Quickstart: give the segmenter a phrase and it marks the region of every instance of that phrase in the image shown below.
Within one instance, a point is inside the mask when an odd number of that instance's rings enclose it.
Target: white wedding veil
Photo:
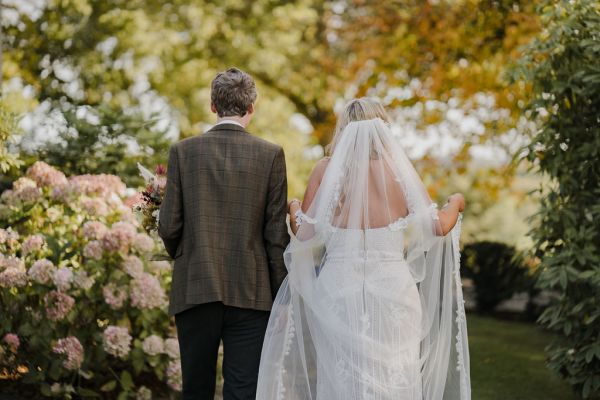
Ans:
[[[386,121],[376,118],[351,122],[343,129],[325,169],[310,207],[298,216],[301,224],[284,254],[288,275],[275,300],[263,347],[257,395],[257,400],[388,400],[470,400],[469,360],[466,325],[459,269],[459,249],[460,221],[447,236],[443,236],[436,208],[412,164],[394,138]]]

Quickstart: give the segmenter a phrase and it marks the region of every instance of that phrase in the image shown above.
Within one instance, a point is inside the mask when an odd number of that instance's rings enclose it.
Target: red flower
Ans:
[[[166,173],[166,169],[164,165],[158,164],[160,165],[157,165],[155,172],[158,175],[165,175]]]

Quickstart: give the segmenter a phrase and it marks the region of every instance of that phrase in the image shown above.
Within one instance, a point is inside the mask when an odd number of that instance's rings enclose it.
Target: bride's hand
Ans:
[[[455,193],[448,197],[448,203],[455,203],[457,206],[459,212],[463,211],[465,207],[465,200],[464,196],[460,193]]]
[[[298,199],[294,198],[288,202],[288,213],[293,216],[296,212],[296,211],[300,209],[302,204]]]

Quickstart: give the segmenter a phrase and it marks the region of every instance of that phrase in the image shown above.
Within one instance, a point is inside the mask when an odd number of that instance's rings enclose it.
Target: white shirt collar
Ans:
[[[245,127],[240,123],[237,121],[229,119],[224,119],[214,125],[215,126],[223,124],[234,124],[239,126],[243,128]]]

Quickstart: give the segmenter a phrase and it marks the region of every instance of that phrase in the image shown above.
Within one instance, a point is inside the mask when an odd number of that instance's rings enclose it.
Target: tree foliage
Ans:
[[[167,151],[170,141],[165,131],[154,127],[157,122],[137,114],[123,115],[100,105],[97,109],[79,108],[80,112],[68,110],[62,113],[66,123],[59,131],[57,138],[40,149],[39,156],[49,163],[72,175],[89,174],[99,172],[121,176],[127,185],[131,186],[143,184],[136,165],[141,163],[153,166],[160,163],[165,164]]]
[[[540,129],[529,146],[526,158],[534,164],[537,171],[549,179],[549,184],[540,188],[541,199],[540,210],[535,217],[536,226],[531,233],[535,243],[535,254],[541,261],[540,288],[555,292],[559,295],[540,317],[541,323],[560,334],[560,338],[548,350],[550,367],[562,375],[585,398],[600,398],[600,255],[600,156],[600,70],[597,63],[600,58],[600,3],[592,0],[581,0],[568,2],[547,2],[540,10],[543,16],[544,30],[528,49],[519,70],[532,86],[534,96],[529,106],[532,117],[540,119]]]
[[[268,1],[247,2],[239,1],[214,2],[200,1],[118,1],[78,0],[58,1],[50,0],[33,12],[20,12],[17,6],[13,11],[18,15],[17,22],[8,25],[4,39],[7,50],[3,71],[6,82],[16,77],[26,87],[32,90],[39,106],[48,116],[59,112],[62,123],[60,133],[69,132],[68,146],[52,146],[55,161],[63,148],[66,156],[76,154],[96,136],[95,148],[101,146],[110,126],[99,124],[92,126],[72,117],[82,107],[126,127],[131,125],[131,115],[149,108],[156,112],[156,118],[171,121],[171,131],[186,136],[197,134],[205,130],[213,118],[209,110],[209,83],[217,71],[231,65],[237,65],[257,76],[261,97],[257,109],[257,117],[251,131],[283,144],[290,163],[290,173],[298,183],[291,187],[295,196],[300,194],[303,179],[308,173],[304,149],[312,140],[288,121],[297,111],[298,100],[291,94],[286,96],[283,84],[295,85],[294,81],[300,81],[300,74],[292,78],[294,61],[311,58],[304,53],[313,49],[314,24],[318,17],[310,1],[287,3]],[[148,164],[154,161],[153,154],[160,153],[164,134],[142,120],[135,124],[145,128],[128,130],[129,139],[138,140],[138,134],[144,132],[141,147],[155,150],[145,154]],[[125,170],[131,170],[137,160],[129,156],[120,158]],[[81,168],[89,169],[96,164],[98,173],[105,164],[91,160]],[[83,127],[86,131],[72,135]],[[156,134],[151,142],[150,133]],[[45,156],[43,151],[36,156]]]
[[[21,165],[21,161],[18,156],[9,150],[9,146],[14,139],[14,133],[18,130],[17,123],[17,119],[15,115],[9,112],[0,106],[0,171],[3,174],[7,173],[8,171]]]
[[[100,112],[102,106],[116,111],[142,107],[145,98],[164,103],[161,111],[182,136],[198,135],[214,120],[209,110],[209,84],[216,72],[234,64],[256,77],[260,94],[252,132],[283,144],[288,161],[292,195],[300,195],[317,152],[305,152],[313,144],[325,145],[329,141],[335,121],[334,110],[348,98],[367,94],[381,97],[399,125],[405,122],[400,115],[422,109],[414,121],[418,135],[426,136],[429,128],[440,126],[464,143],[442,162],[429,152],[419,156],[418,168],[434,182],[435,196],[454,190],[454,177],[471,169],[472,147],[492,141],[517,126],[524,89],[518,85],[509,86],[500,77],[507,63],[516,57],[518,48],[539,29],[534,3],[522,0],[485,1],[481,0],[423,2],[414,0],[374,1],[348,1],[302,0],[293,2],[225,0],[124,1],[118,0],[49,0],[33,13],[19,13],[18,22],[6,26],[4,80],[16,77],[33,90],[38,103],[67,114],[84,105]],[[484,131],[461,136],[456,126],[444,126],[449,108],[429,107],[429,103],[448,104],[465,109],[464,116],[481,120]],[[488,194],[490,201],[497,199],[500,189],[506,187],[513,171],[506,167],[485,169],[486,179],[479,179],[473,190]],[[502,111],[491,118],[480,118],[479,97],[492,104],[486,108]],[[291,121],[299,113],[313,125],[310,137]],[[411,96],[395,95],[411,87]]]

